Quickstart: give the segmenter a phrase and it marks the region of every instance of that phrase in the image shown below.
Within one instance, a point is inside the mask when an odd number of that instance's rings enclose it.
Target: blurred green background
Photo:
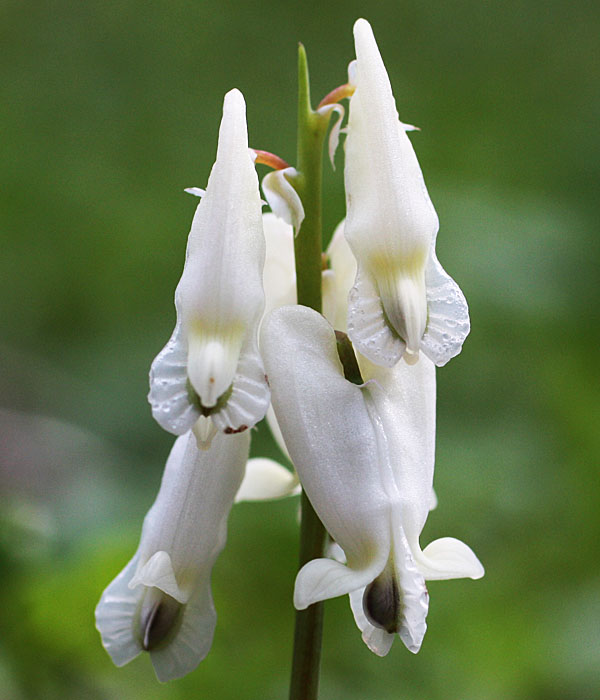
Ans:
[[[436,487],[440,504],[430,517],[421,542],[452,534],[470,544],[487,568],[484,580],[430,583],[429,629],[421,652],[413,657],[398,640],[385,660],[371,654],[360,639],[345,598],[327,603],[321,697],[333,700],[589,700],[600,695],[600,642],[598,336],[600,6],[596,2],[547,0],[334,2],[158,1],[55,2],[3,0],[0,4],[0,145],[0,699],[284,698],[287,691],[293,621],[291,598],[297,555],[296,501],[237,505],[230,520],[229,542],[215,569],[213,587],[219,619],[212,653],[193,674],[164,686],[157,684],[148,658],[139,658],[123,669],[114,669],[94,629],[93,610],[101,591],[131,556],[137,544],[142,517],[153,499],[172,439],[153,423],[146,400],[148,367],[174,327],[173,292],[182,268],[186,237],[196,202],[182,189],[205,184],[214,156],[223,94],[236,86],[246,95],[251,144],[294,161],[296,45],[300,39],[307,47],[315,101],[342,82],[353,54],[352,23],[359,15],[370,19],[391,77],[402,119],[423,129],[412,137],[441,221],[438,255],[470,301],[473,329],[461,355],[439,372],[439,418]],[[337,173],[326,170],[326,228],[330,232],[345,212],[340,154]],[[253,453],[277,454],[263,427],[254,440]]]

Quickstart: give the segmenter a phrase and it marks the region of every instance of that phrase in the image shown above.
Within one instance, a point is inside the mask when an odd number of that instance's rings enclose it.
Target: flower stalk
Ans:
[[[329,117],[317,113],[311,109],[309,78],[306,51],[300,43],[298,58],[298,138],[297,167],[299,172],[293,183],[302,201],[305,217],[294,241],[297,293],[297,303],[321,312],[322,302],[321,290],[322,268],[322,162],[323,148]],[[317,603],[301,611],[296,611],[293,655],[289,700],[316,700],[318,693],[319,674],[323,620],[323,603]],[[302,491],[299,568],[314,558],[324,556],[327,534],[304,492]]]

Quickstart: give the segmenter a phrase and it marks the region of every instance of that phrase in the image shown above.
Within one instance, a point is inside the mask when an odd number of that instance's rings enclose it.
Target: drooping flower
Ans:
[[[243,477],[251,436],[247,431],[239,435],[228,436],[217,434],[208,450],[198,450],[192,431],[177,439],[169,456],[158,495],[144,521],[139,547],[131,561],[105,590],[96,609],[96,624],[106,649],[117,666],[125,665],[143,651],[149,651],[158,679],[164,681],[180,677],[194,669],[210,650],[216,622],[216,616],[211,591],[211,574],[214,563],[225,545],[228,514]]]
[[[418,542],[431,504],[435,433],[435,366],[425,357],[415,367],[402,364],[378,379],[375,367],[373,379],[361,386],[345,380],[332,328],[323,317],[306,307],[294,306],[274,310],[262,325],[261,346],[272,388],[272,400],[288,450],[309,499],[330,535],[344,552],[348,564],[325,558],[311,561],[302,568],[296,580],[294,602],[298,610],[325,599],[349,593],[360,598],[363,619],[356,618],[371,649],[382,655],[388,652],[396,632],[413,653],[419,650],[425,632],[428,598],[424,580],[463,577],[480,578],[484,570],[471,549],[453,537],[436,540],[422,551]]]
[[[269,404],[269,390],[258,348],[257,333],[264,306],[262,279],[265,251],[258,180],[248,143],[244,98],[238,90],[231,90],[225,97],[216,161],[211,172],[206,190],[201,196],[189,236],[184,269],[175,294],[177,321],[173,335],[154,361],[150,373],[150,401],[155,419],[168,431],[180,436],[198,423],[197,432],[200,439],[210,437],[205,418],[209,415],[217,429],[231,434],[254,426],[264,415]]]
[[[408,363],[417,362],[420,350],[437,365],[443,365],[459,352],[469,331],[468,307],[460,288],[443,270],[435,255],[435,243],[439,225],[438,218],[427,191],[420,167],[406,131],[414,128],[400,122],[389,80],[369,23],[361,18],[354,25],[356,64],[351,73],[355,81],[355,92],[351,98],[345,146],[345,184],[347,203],[345,234],[358,262],[358,272],[349,299],[348,332],[357,349],[376,364],[391,367],[403,356]]]

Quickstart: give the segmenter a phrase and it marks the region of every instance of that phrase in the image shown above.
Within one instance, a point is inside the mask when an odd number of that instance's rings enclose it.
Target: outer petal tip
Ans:
[[[470,547],[461,541],[450,537],[444,537],[431,542],[422,552],[416,552],[417,565],[427,580],[442,580],[462,578],[480,579],[484,574],[484,568],[479,560]]]
[[[225,94],[224,99],[224,108],[232,107],[237,108],[243,108],[245,112],[245,109],[246,106],[244,97],[241,91],[237,88],[233,88]]]
[[[304,565],[297,575],[294,593],[294,606],[299,610],[303,610],[314,603],[349,593],[368,584],[379,572],[373,567],[358,570],[354,570],[347,566],[331,559],[322,558],[313,560]]]
[[[282,498],[298,494],[301,489],[297,476],[284,467],[273,460],[266,458],[255,458],[248,461],[244,478],[235,498],[235,502],[269,500]]]
[[[363,35],[366,36],[373,36],[372,28],[370,24],[365,18],[360,18],[355,21],[353,28],[354,35],[355,37]]]

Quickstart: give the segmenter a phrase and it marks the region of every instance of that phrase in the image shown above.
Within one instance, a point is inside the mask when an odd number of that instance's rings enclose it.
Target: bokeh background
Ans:
[[[181,271],[187,233],[196,202],[182,189],[204,185],[214,158],[223,94],[236,86],[247,96],[250,143],[294,161],[296,45],[300,39],[307,47],[315,101],[344,80],[353,53],[352,24],[359,15],[370,19],[390,74],[402,119],[423,129],[412,137],[442,223],[437,252],[470,301],[473,329],[461,355],[439,372],[439,421],[436,481],[440,506],[430,516],[422,541],[453,534],[471,545],[487,568],[485,579],[430,583],[429,629],[422,650],[414,657],[397,641],[387,659],[374,657],[362,643],[344,598],[327,603],[321,696],[330,700],[589,700],[600,695],[600,642],[598,336],[600,5],[582,0],[480,0],[360,2],[177,0],[167,2],[3,0],[0,4],[0,237],[0,699],[258,699],[286,698],[293,623],[291,599],[297,556],[297,503],[240,504],[231,515],[228,545],[215,567],[213,588],[219,619],[212,653],[192,675],[162,687],[145,657],[122,669],[113,668],[94,628],[93,609],[102,590],[131,556],[137,544],[142,517],[153,500],[172,439],[153,422],[146,400],[148,367],[174,326],[173,292]],[[326,230],[330,232],[344,213],[341,152],[337,172],[326,171]],[[254,438],[253,453],[278,455],[265,428]]]

